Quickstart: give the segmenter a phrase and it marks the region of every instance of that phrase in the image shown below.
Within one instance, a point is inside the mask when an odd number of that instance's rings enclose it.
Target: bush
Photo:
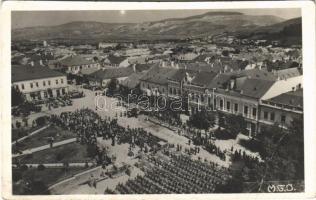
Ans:
[[[62,152],[60,152],[56,154],[56,160],[59,161],[63,160],[65,156],[64,155]]]
[[[241,139],[237,142],[242,146],[243,146],[251,151],[256,152],[261,152],[263,151],[263,147],[261,142],[257,140],[253,139],[249,140]]]
[[[20,169],[22,170],[20,171],[24,171],[28,170],[28,166],[24,164],[22,165],[21,165]]]
[[[20,128],[21,127],[21,123],[18,121],[16,121],[16,128]]]
[[[37,169],[40,171],[42,171],[46,169],[46,168],[43,164],[39,164],[41,165],[38,165]]]
[[[43,126],[47,123],[48,119],[48,117],[46,116],[40,116],[42,117],[37,117],[39,118],[35,119],[36,124],[39,126]]]
[[[228,130],[224,129],[217,128],[219,129],[215,130],[214,134],[215,138],[220,139],[218,140],[222,140],[235,139],[235,136],[231,134]]]
[[[22,173],[20,171],[16,171],[12,173],[12,178],[13,182],[16,182],[22,179]]]

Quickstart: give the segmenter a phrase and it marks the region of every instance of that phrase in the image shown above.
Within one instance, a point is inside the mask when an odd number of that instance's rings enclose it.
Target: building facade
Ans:
[[[32,66],[12,66],[12,85],[21,91],[25,96],[27,101],[38,100],[60,97],[66,95],[68,92],[67,78],[64,74],[54,71],[44,67],[36,66],[38,67]]]

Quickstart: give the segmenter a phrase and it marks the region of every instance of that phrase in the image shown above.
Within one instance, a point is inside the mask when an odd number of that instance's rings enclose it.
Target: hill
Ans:
[[[255,28],[251,33],[242,31],[237,34],[241,38],[259,39],[274,40],[279,40],[283,45],[300,44],[302,43],[302,18],[295,18],[293,19],[288,20],[268,26],[267,26]]]
[[[269,15],[253,16],[255,15],[247,15],[236,12],[209,12],[201,15],[197,15],[185,18],[174,18],[151,22],[137,23],[110,23],[78,21],[56,26],[40,27],[32,27],[12,30],[12,40],[27,39],[46,39],[63,38],[86,39],[92,38],[101,39],[118,39],[122,38],[137,39],[181,39],[189,37],[199,37],[208,36],[224,32],[249,31],[258,28],[272,25],[284,21],[284,19]]]

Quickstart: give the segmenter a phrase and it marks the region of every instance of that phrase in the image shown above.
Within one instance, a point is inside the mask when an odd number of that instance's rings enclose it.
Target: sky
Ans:
[[[145,10],[125,10],[117,11],[119,10],[105,11],[14,11],[11,16],[12,20],[11,24],[13,29],[26,27],[39,26],[49,26],[58,25],[74,21],[92,21],[112,23],[137,23],[149,21],[156,21],[165,19],[170,18],[180,18],[187,17],[195,15],[203,14],[207,12],[214,11],[232,11],[239,12],[250,15],[272,15],[280,17],[286,19],[296,18],[301,16],[301,12],[300,9],[286,8],[280,8],[276,9],[245,9],[215,10]]]

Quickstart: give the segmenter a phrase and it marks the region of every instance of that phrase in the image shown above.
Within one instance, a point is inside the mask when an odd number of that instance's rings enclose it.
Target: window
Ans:
[[[275,113],[273,111],[270,115],[270,120],[273,121],[275,120]]]
[[[24,84],[21,84],[21,87],[23,91],[24,89]]]
[[[252,113],[253,117],[256,117],[257,113],[257,109],[255,108],[253,108]]]
[[[287,116],[283,115],[281,117],[281,122],[284,123],[285,123],[286,119],[286,117]]]
[[[63,84],[63,79],[61,79],[61,84]]]
[[[238,112],[238,104],[236,102],[234,105],[234,111],[237,112]]]
[[[56,86],[58,83],[58,79],[56,79]]]
[[[34,83],[36,84],[36,87],[40,87],[39,86],[38,82]]]
[[[223,109],[223,100],[221,98],[220,103],[220,109]]]
[[[244,115],[248,115],[248,106],[244,106]]]
[[[228,100],[227,102],[226,105],[227,103],[226,107],[229,112],[230,110],[230,102]]]
[[[169,93],[172,94],[172,88],[169,88]]]
[[[33,83],[30,83],[30,87],[33,88]]]
[[[264,114],[264,119],[268,119],[268,112],[265,111]]]
[[[214,110],[216,108],[217,104],[215,97],[214,100]]]
[[[43,82],[43,86],[46,86],[46,82],[44,80]]]
[[[51,81],[49,79],[48,84],[49,85],[51,85]]]

